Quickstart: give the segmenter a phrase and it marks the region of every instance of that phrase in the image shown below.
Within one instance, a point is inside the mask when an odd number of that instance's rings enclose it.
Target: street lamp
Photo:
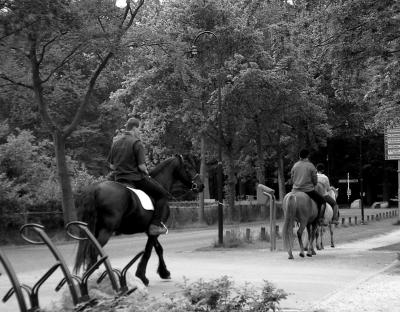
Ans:
[[[361,126],[363,126],[363,125],[360,118],[359,123],[359,169],[360,197],[361,218],[361,224],[365,224],[364,211],[364,202],[363,195],[364,197],[363,182],[364,184],[363,177],[363,158],[362,139],[362,131]]]
[[[222,144],[223,140],[222,133],[222,118],[221,114],[222,104],[222,79],[221,75],[222,63],[222,54],[218,52],[219,56],[219,73],[217,81],[218,81],[218,110],[217,115],[218,135],[218,153],[217,176],[217,181],[218,219],[218,241],[219,245],[223,245],[223,188],[222,181],[223,177],[222,166]],[[212,36],[217,42],[217,46],[221,45],[219,39],[215,33],[210,31],[203,31],[198,33],[193,41],[191,51],[191,56],[196,56],[199,52],[196,45],[197,40],[202,36],[207,34]]]

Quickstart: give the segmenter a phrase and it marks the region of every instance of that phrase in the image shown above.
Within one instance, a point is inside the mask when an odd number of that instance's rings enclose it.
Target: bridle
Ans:
[[[197,174],[193,177],[192,176],[191,186],[190,190],[193,191],[199,190],[198,189],[198,185],[195,181],[195,180],[199,175],[199,173],[195,173]]]
[[[192,191],[197,191],[198,189],[198,184],[196,182],[196,178],[200,176],[199,172],[198,174],[197,172],[191,179],[189,190]],[[183,155],[177,155],[180,159],[184,167],[185,167],[185,163]],[[186,173],[189,177],[190,175],[189,171],[185,168]]]

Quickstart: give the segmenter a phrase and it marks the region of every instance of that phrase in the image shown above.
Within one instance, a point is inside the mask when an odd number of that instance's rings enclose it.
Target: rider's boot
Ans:
[[[327,226],[328,224],[325,219],[324,214],[325,216],[325,204],[321,205],[321,206],[319,210],[319,225],[323,226]]]
[[[339,220],[339,208],[337,204],[335,205],[334,205],[333,209],[333,213],[332,224],[338,225],[339,223],[338,218]]]
[[[157,225],[159,224],[152,224],[154,223],[150,224],[148,231],[148,234],[151,236],[156,236],[169,233],[167,227],[163,224]]]

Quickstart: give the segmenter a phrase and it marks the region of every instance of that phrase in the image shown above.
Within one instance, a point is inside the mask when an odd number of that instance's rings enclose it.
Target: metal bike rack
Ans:
[[[31,307],[28,311],[36,311],[40,310],[39,303],[38,293],[40,288],[43,284],[55,271],[59,266],[64,274],[64,279],[68,284],[74,306],[80,302],[77,291],[73,282],[73,278],[62,256],[58,250],[45,232],[43,226],[39,224],[29,223],[31,224],[26,224],[21,227],[20,232],[21,237],[26,241],[31,244],[38,245],[46,245],[50,250],[57,261],[35,284],[33,287],[22,284],[20,288],[24,289],[28,293],[31,305]],[[42,241],[36,241],[29,238],[23,233],[28,228],[36,232],[40,237]],[[7,292],[3,299],[4,303],[12,296],[15,292],[19,301],[18,286],[16,287],[13,282],[13,287]]]
[[[133,292],[137,289],[137,287],[130,289],[128,288],[126,279],[126,275],[128,270],[144,253],[144,251],[142,251],[136,255],[122,270],[116,269],[114,268],[113,270],[117,275],[119,279],[120,285],[120,294],[123,295],[128,295]],[[98,279],[99,284],[109,272],[105,271],[104,271]]]
[[[20,309],[21,312],[26,312],[28,311],[24,297],[22,291],[22,286],[19,282],[19,281],[11,264],[6,256],[2,250],[0,248],[0,260],[3,265],[12,285],[13,285],[13,291],[12,293],[8,292],[6,295],[1,301],[6,302],[12,294],[13,293],[15,293]],[[8,296],[7,295],[9,293],[10,293]]]
[[[84,273],[81,277],[74,277],[78,282],[81,290],[81,294],[88,298],[88,287],[87,283],[89,278],[98,267],[102,264],[104,264],[106,269],[100,276],[96,282],[99,283],[108,275],[110,279],[113,288],[115,292],[119,295],[127,295],[131,293],[138,288],[129,289],[127,285],[126,276],[128,270],[140,257],[144,253],[143,251],[138,254],[121,270],[112,268],[109,260],[103,249],[97,240],[88,228],[86,223],[79,221],[73,221],[68,223],[66,227],[67,233],[69,236],[77,240],[84,240],[89,239],[96,249],[99,255],[100,255],[100,259],[86,271]],[[75,235],[70,231],[73,226],[78,228],[84,232],[85,237],[80,237]],[[118,277],[120,285],[119,286],[115,277],[114,272]],[[62,280],[60,284],[61,285],[66,281]]]

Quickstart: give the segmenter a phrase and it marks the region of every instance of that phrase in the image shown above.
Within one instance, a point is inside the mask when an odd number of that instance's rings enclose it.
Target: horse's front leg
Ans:
[[[331,241],[331,247],[333,248],[335,247],[333,237],[333,231],[332,224],[329,224],[330,235]]]
[[[149,235],[146,245],[144,253],[142,256],[137,268],[136,273],[135,275],[142,281],[145,286],[148,286],[149,282],[149,281],[146,277],[146,270],[148,261],[151,255],[152,249],[154,245],[154,237],[150,236]]]
[[[171,275],[166,266],[163,255],[163,249],[160,243],[159,242],[157,237],[155,237],[154,240],[154,247],[157,254],[159,258],[159,265],[157,271],[157,272],[162,279],[171,279]]]

